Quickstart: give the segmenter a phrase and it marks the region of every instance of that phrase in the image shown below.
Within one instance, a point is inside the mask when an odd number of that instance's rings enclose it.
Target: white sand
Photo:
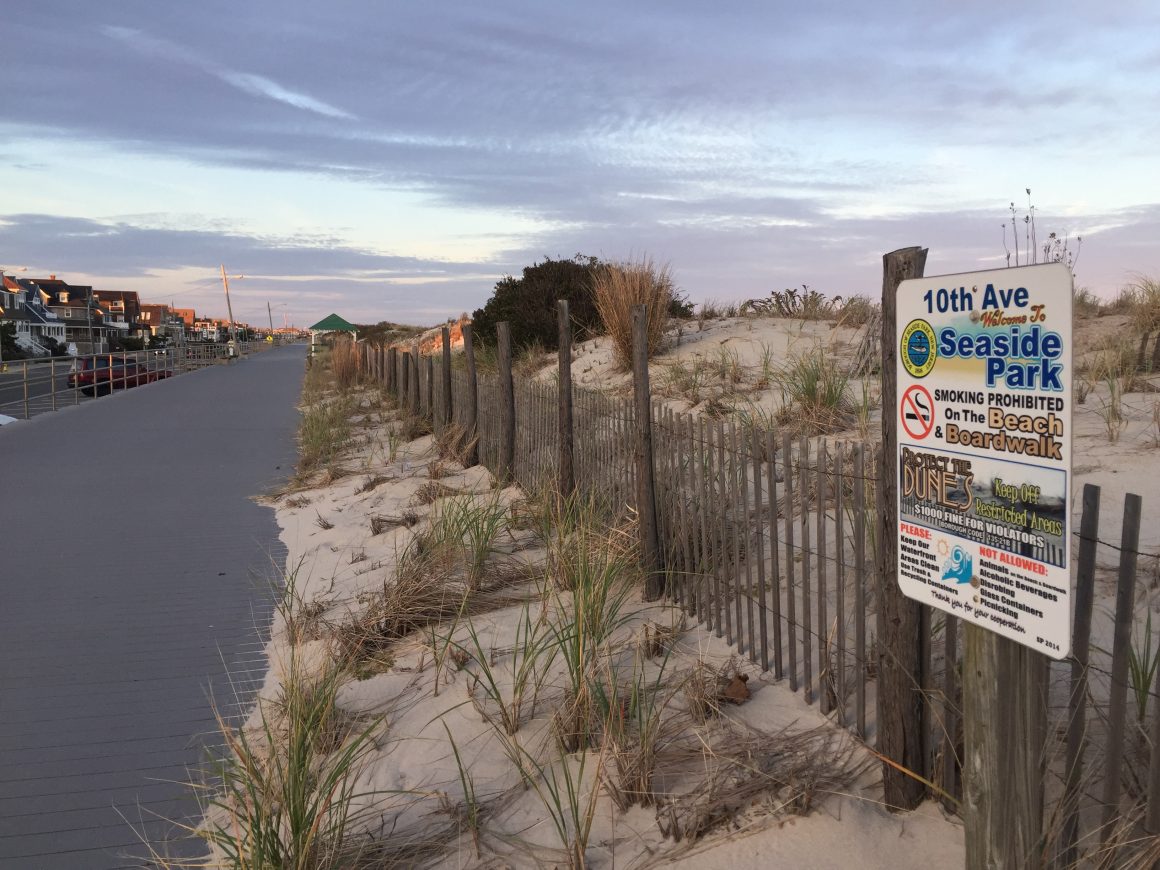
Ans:
[[[635,807],[623,813],[600,791],[586,858],[592,867],[627,867],[674,863],[689,867],[840,867],[854,860],[864,867],[948,866],[962,862],[962,828],[932,805],[910,814],[891,814],[881,810],[877,766],[849,735],[788,689],[736,657],[736,651],[698,627],[688,626],[674,648],[665,669],[672,674],[704,663],[727,671],[730,661],[750,676],[751,699],[697,731],[710,741],[748,728],[766,734],[772,747],[781,729],[822,734],[854,748],[850,764],[863,770],[844,795],[817,794],[809,815],[785,818],[760,800],[697,841],[676,843],[661,836],[654,809]],[[365,680],[350,679],[339,691],[337,703],[345,712],[385,716],[386,727],[358,780],[357,791],[371,793],[372,833],[380,820],[397,837],[443,831],[452,819],[446,807],[462,805],[463,789],[448,733],[453,737],[479,797],[486,805],[482,858],[478,858],[469,833],[453,833],[440,866],[551,867],[561,859],[560,840],[535,789],[525,790],[500,738],[468,698],[473,664],[459,672],[449,662],[436,694],[431,647],[418,635],[399,643],[392,667]],[[430,437],[400,446],[394,459],[381,428],[366,429],[365,442],[341,463],[354,474],[280,499],[275,506],[292,567],[297,565],[296,588],[304,603],[322,602],[325,621],[340,622],[365,609],[364,594],[376,590],[433,508],[416,502],[416,494],[431,481],[432,462],[440,485],[511,505],[523,497],[515,487],[494,492],[490,474],[482,468],[466,469],[435,458]],[[504,673],[522,608],[518,604],[474,617],[476,631]],[[539,758],[551,758],[549,712],[561,686],[558,672],[542,692],[542,705],[517,733],[521,744]],[[630,601],[631,619],[618,636],[630,641],[646,619],[665,625],[680,623],[680,613],[668,605],[642,603],[635,594]],[[272,666],[262,696],[275,698],[290,657],[285,625],[278,624],[268,650]],[[298,645],[297,666],[320,672],[332,648],[318,639]],[[509,529],[500,547],[530,561],[540,557],[527,533]],[[409,510],[421,519],[414,529],[395,525],[377,536],[370,533],[371,515],[398,518]],[[600,752],[591,751],[583,794],[592,788]],[[376,475],[385,479],[368,492],[355,492]],[[319,516],[333,527],[321,529]]]

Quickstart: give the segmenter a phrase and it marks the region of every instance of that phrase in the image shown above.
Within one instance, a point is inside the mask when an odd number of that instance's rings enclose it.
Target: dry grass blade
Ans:
[[[355,342],[349,340],[341,339],[335,343],[330,355],[330,362],[338,388],[344,392],[352,388],[358,381],[360,348]]]
[[[830,794],[847,789],[857,776],[858,770],[853,761],[854,744],[851,739],[825,726],[807,731],[784,730],[774,735],[725,729],[712,744],[689,747],[686,762],[703,764],[703,779],[680,795],[669,796],[659,804],[656,814],[658,825],[664,835],[678,841],[699,838],[761,800],[766,811],[775,816],[806,815]]]

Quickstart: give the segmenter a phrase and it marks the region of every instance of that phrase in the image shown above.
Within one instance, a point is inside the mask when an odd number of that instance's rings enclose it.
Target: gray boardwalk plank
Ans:
[[[95,870],[142,865],[130,857],[147,853],[138,835],[168,840],[176,836],[172,825],[154,818],[187,819],[196,810],[186,786],[215,740],[211,698],[232,714],[263,678],[261,635],[271,621],[270,588],[283,557],[272,512],[251,499],[286,479],[295,461],[296,404],[303,374],[303,348],[291,346],[11,425],[0,430],[0,810],[0,869]],[[201,853],[197,843],[177,839],[167,851],[187,857]]]

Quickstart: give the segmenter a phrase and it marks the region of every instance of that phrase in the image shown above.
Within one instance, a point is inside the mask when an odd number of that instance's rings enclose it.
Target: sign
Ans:
[[[1072,274],[1060,263],[903,281],[897,290],[898,472],[898,580],[903,594],[986,628],[1060,660],[1069,654],[1071,623],[1069,544],[1072,422]]]
[[[925,388],[919,385],[913,385],[907,389],[902,398],[900,405],[900,416],[903,428],[908,436],[918,440],[925,439],[930,433],[934,426],[934,404],[930,394]]]

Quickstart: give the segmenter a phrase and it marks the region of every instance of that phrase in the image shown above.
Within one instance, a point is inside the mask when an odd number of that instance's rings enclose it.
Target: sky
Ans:
[[[254,0],[165,3],[148,0],[5,0],[0,33],[6,52],[0,83],[0,267],[110,289],[137,290],[144,299],[226,316],[218,266],[246,277],[230,285],[238,320],[307,325],[334,311],[355,322],[433,323],[482,306],[498,279],[546,257],[649,258],[670,265],[678,287],[695,302],[744,300],[804,284],[829,294],[880,294],[882,253],[914,244],[929,247],[928,276],[1003,266],[1013,201],[1018,211],[1022,262],[1029,187],[1040,244],[1051,231],[1069,238],[1078,284],[1109,298],[1137,275],[1160,275],[1160,3],[829,2],[451,2]]]

